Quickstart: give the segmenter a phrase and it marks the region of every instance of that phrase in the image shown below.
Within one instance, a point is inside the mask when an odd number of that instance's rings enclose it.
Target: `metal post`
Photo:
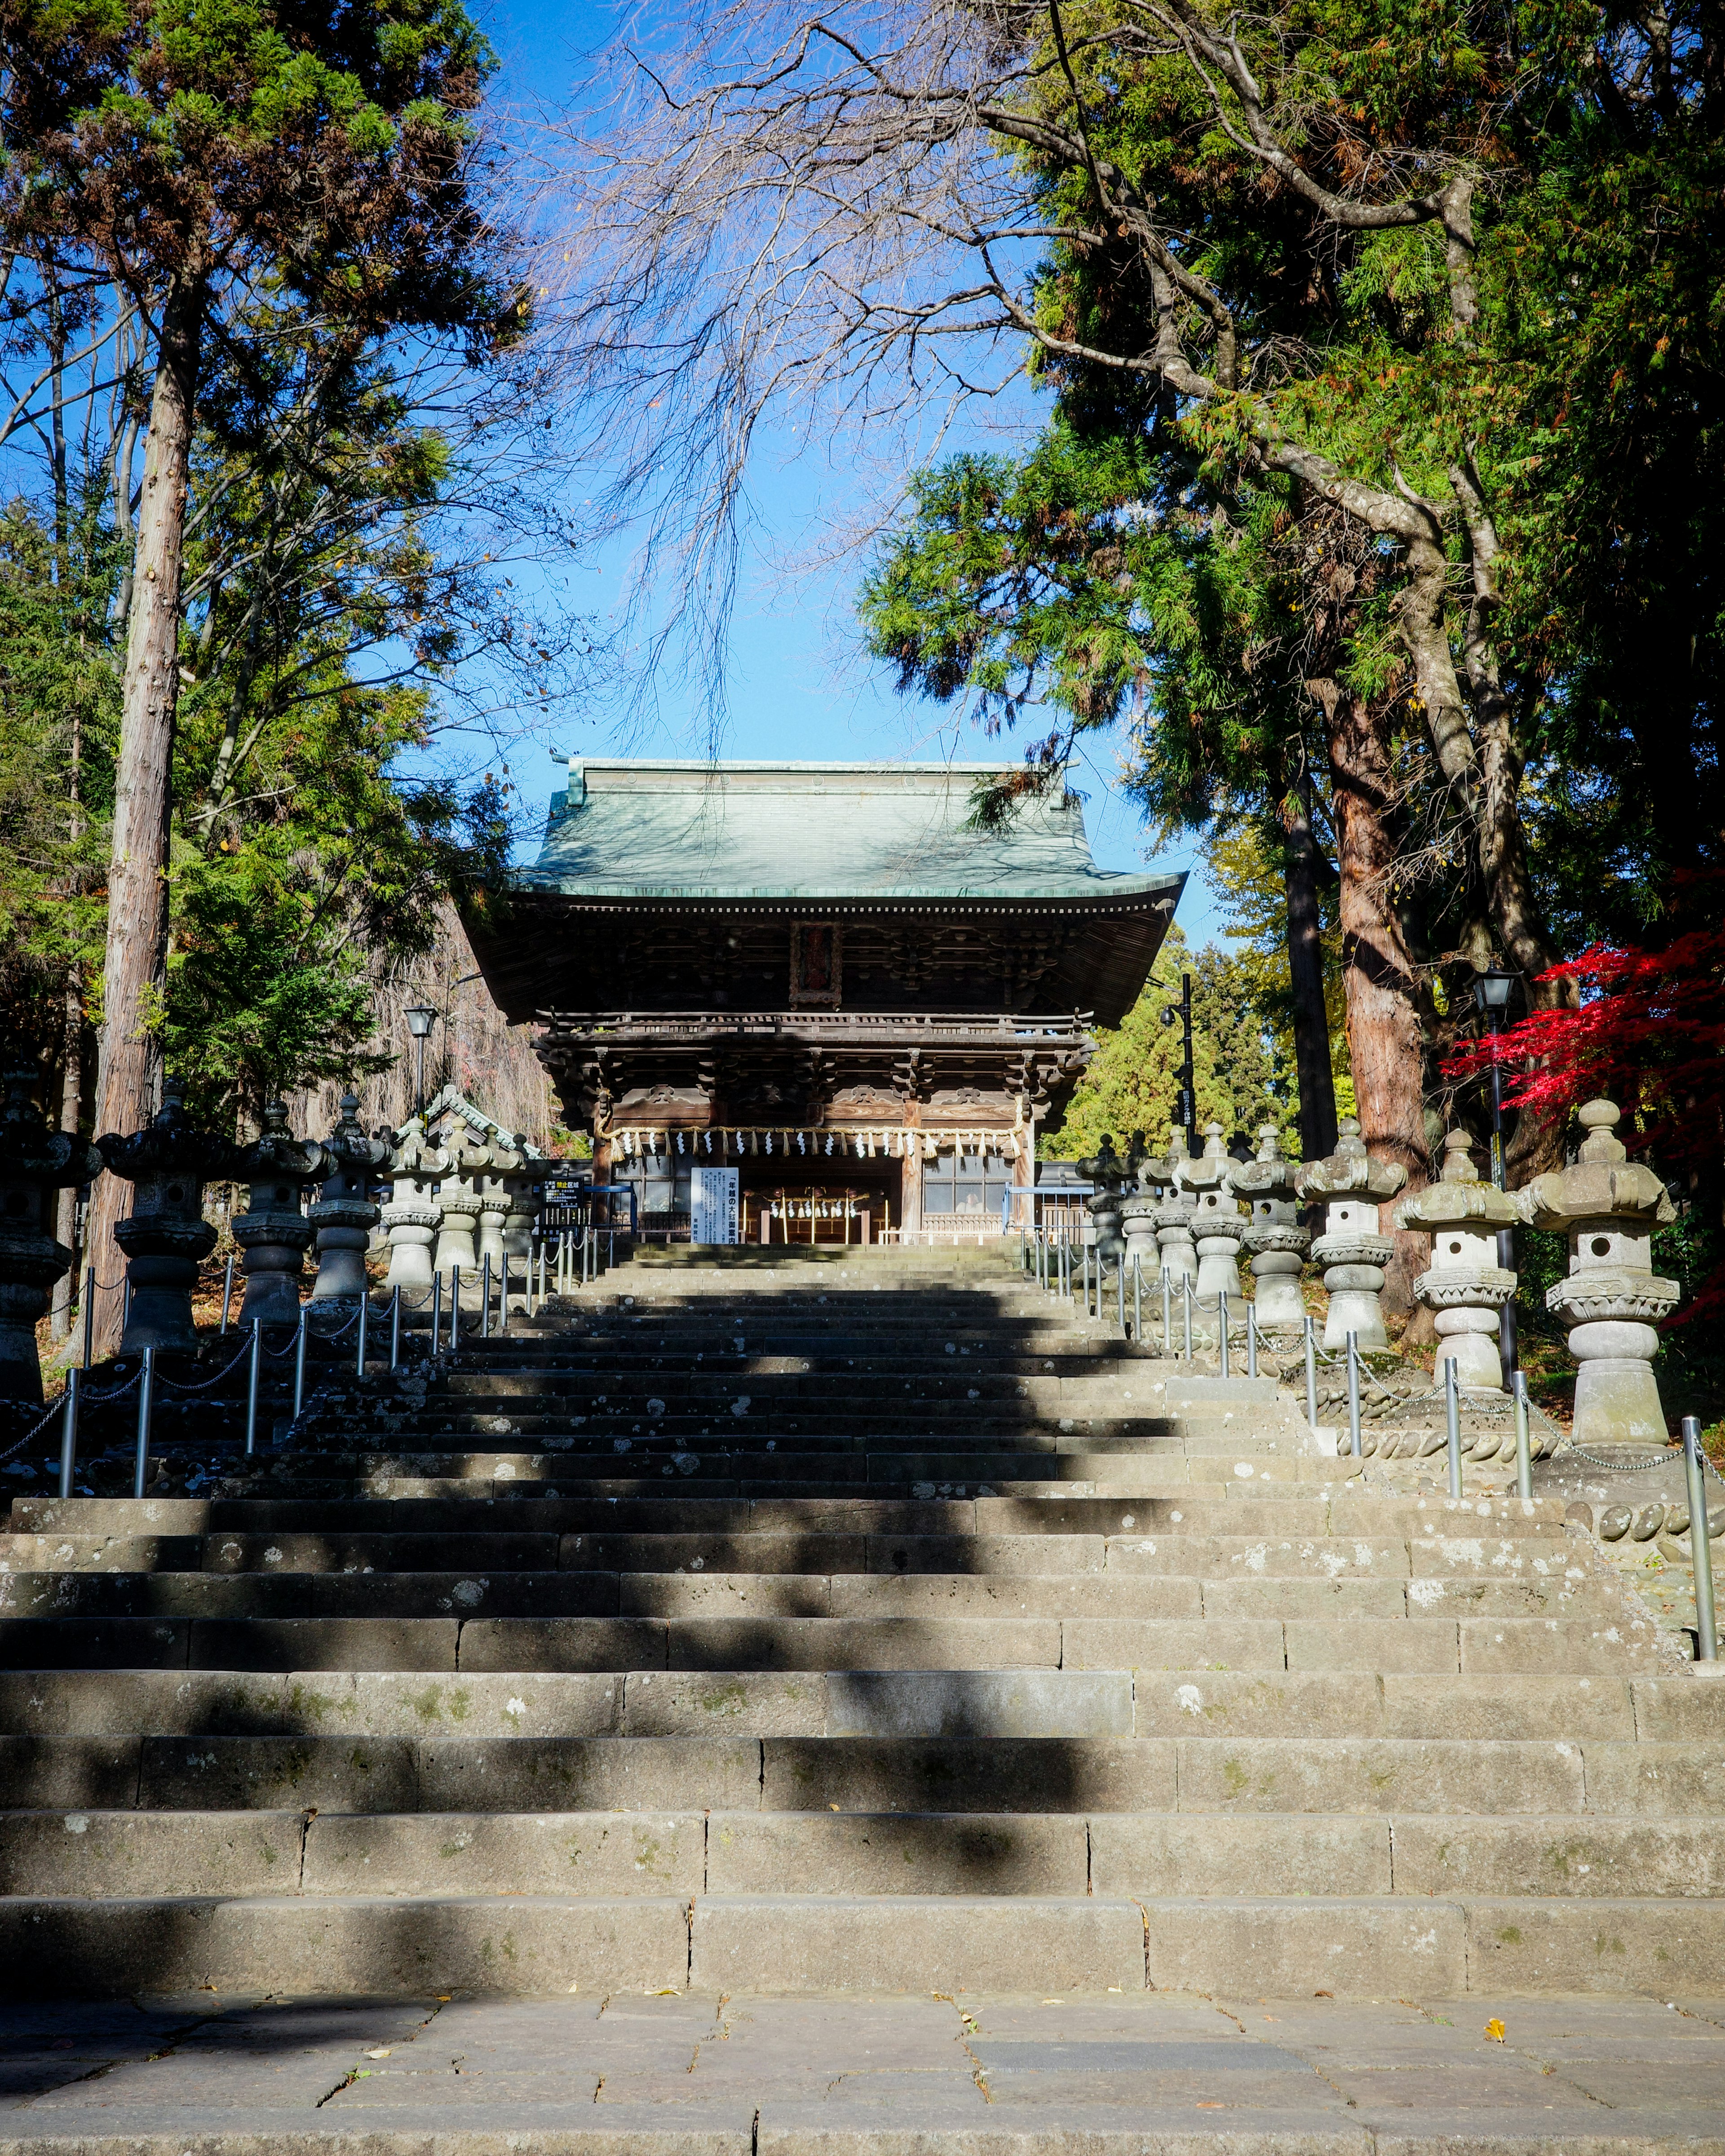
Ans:
[[[301,1304],[295,1348],[293,1415],[296,1422],[302,1410],[309,1329],[309,1305]]]
[[[1258,1374],[1258,1338],[1255,1316],[1255,1301],[1248,1302],[1246,1320],[1247,1335],[1247,1375],[1249,1379],[1255,1379]]]
[[[1718,1660],[1718,1644],[1707,1505],[1706,1471],[1700,1447],[1700,1427],[1697,1417],[1685,1417],[1681,1425],[1690,1513],[1690,1537],[1697,1614],[1697,1660],[1711,1662]]]
[[[134,1498],[141,1500],[146,1493],[148,1463],[148,1451],[153,1404],[155,1348],[147,1346],[143,1351],[137,1419],[134,1489]]]
[[[1532,1496],[1531,1445],[1529,1424],[1529,1407],[1525,1373],[1518,1369],[1513,1373],[1513,1384],[1517,1495],[1523,1499],[1531,1499]]]
[[[1315,1320],[1308,1313],[1304,1321],[1303,1344],[1308,1425],[1315,1433],[1317,1427],[1317,1391]]]
[[[449,1352],[452,1361],[459,1355],[460,1315],[461,1270],[459,1265],[452,1265],[449,1335]]]
[[[506,1251],[502,1254],[501,1261],[498,1313],[498,1336],[501,1339],[507,1336],[509,1276],[509,1256]]]
[[[1081,1281],[1085,1317],[1087,1321],[1090,1316],[1091,1289],[1091,1245],[1081,1244]]]
[[[82,1368],[87,1372],[91,1366],[93,1347],[93,1328],[96,1287],[95,1266],[91,1265],[85,1268],[83,1321],[84,1340]]]
[[[220,1328],[220,1336],[225,1337],[229,1329],[229,1318],[235,1255],[230,1251],[226,1259]]]
[[[1228,1296],[1225,1289],[1219,1289],[1219,1374],[1225,1380],[1230,1376],[1230,1348]]]
[[[357,1312],[357,1337],[356,1368],[357,1376],[362,1381],[366,1374],[369,1306],[368,1292],[362,1291]]]
[[[78,1435],[79,1411],[79,1390],[82,1373],[75,1366],[68,1371],[63,1414],[59,1494],[62,1501],[72,1497]]]
[[[401,1289],[398,1283],[393,1291],[391,1306],[390,1367],[392,1372],[399,1366],[402,1304]]]
[[[1350,1449],[1353,1457],[1362,1457],[1359,1386],[1359,1369],[1357,1332],[1349,1330],[1346,1337],[1347,1371]]]
[[[1163,1351],[1165,1358],[1172,1356],[1172,1283],[1170,1273],[1165,1265],[1161,1267]]]
[[[1182,1279],[1183,1335],[1183,1359],[1189,1363],[1193,1359],[1193,1330],[1192,1321],[1193,1294],[1191,1277],[1184,1275]]]
[[[1459,1395],[1456,1380],[1456,1364],[1454,1357],[1445,1357],[1445,1399],[1450,1496],[1459,1500],[1463,1494],[1459,1414]]]
[[[490,1317],[492,1282],[490,1254],[486,1252],[482,1260],[481,1281],[480,1337],[482,1340],[490,1337]]]
[[[256,1448],[256,1434],[263,1349],[263,1320],[254,1317],[252,1329],[252,1338],[249,1362],[246,1428],[244,1449],[247,1457],[254,1456]]]
[[[1133,1255],[1133,1306],[1132,1337],[1135,1342],[1142,1346],[1142,1255],[1135,1251]]]
[[[122,1333],[129,1323],[132,1297],[132,1285],[128,1267],[121,1285],[122,1298]]]
[[[443,1277],[440,1272],[434,1275],[432,1306],[431,1348],[432,1355],[434,1358],[439,1352],[442,1320],[442,1294]]]

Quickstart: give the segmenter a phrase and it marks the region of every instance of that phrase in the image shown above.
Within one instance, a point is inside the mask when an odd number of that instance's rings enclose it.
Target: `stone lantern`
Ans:
[[[1126,1178],[1125,1168],[1112,1145],[1111,1138],[1105,1132],[1096,1156],[1077,1164],[1096,1190],[1086,1204],[1094,1224],[1094,1242],[1099,1258],[1117,1261],[1124,1254],[1122,1187]]]
[[[428,1163],[437,1173],[438,1235],[434,1263],[435,1273],[448,1280],[457,1267],[466,1278],[478,1271],[475,1232],[481,1206],[476,1179],[493,1160],[490,1147],[474,1143],[465,1126],[458,1122],[446,1144],[437,1152],[428,1155]]]
[[[1548,1289],[1547,1306],[1569,1326],[1568,1347],[1578,1364],[1573,1435],[1581,1445],[1666,1440],[1666,1426],[1651,1363],[1660,1343],[1656,1323],[1680,1300],[1677,1283],[1653,1274],[1650,1241],[1654,1227],[1671,1224],[1676,1214],[1662,1182],[1645,1164],[1631,1163],[1615,1132],[1620,1111],[1606,1099],[1585,1103],[1578,1116],[1587,1133],[1572,1167],[1539,1177],[1515,1196],[1518,1215],[1535,1229],[1568,1235],[1569,1275]]]
[[[0,1397],[39,1406],[44,1395],[35,1325],[47,1310],[49,1291],[73,1263],[73,1253],[48,1232],[49,1193],[87,1183],[102,1170],[101,1156],[74,1136],[50,1131],[30,1096],[39,1075],[33,1067],[7,1073],[8,1098],[0,1117]]]
[[[1214,1122],[1205,1127],[1205,1147],[1202,1158],[1180,1163],[1181,1182],[1194,1193],[1193,1229],[1199,1260],[1195,1291],[1206,1306],[1220,1309],[1219,1298],[1224,1293],[1243,1321],[1243,1299],[1237,1261],[1245,1235],[1248,1216],[1233,1193],[1233,1175],[1237,1165],[1227,1154],[1221,1124]]]
[[[358,1096],[350,1092],[341,1096],[340,1119],[322,1147],[328,1172],[319,1198],[308,1215],[316,1232],[319,1264],[311,1300],[357,1301],[368,1291],[364,1260],[372,1229],[379,1220],[379,1211],[370,1195],[373,1177],[389,1160],[391,1147],[386,1140],[367,1137],[357,1121]]]
[[[299,1203],[300,1189],[330,1172],[323,1148],[314,1142],[296,1139],[288,1132],[286,1106],[278,1100],[266,1106],[261,1137],[243,1150],[239,1173],[248,1186],[247,1208],[230,1223],[234,1238],[244,1251],[244,1296],[239,1319],[243,1327],[259,1319],[270,1325],[295,1326],[298,1322],[303,1258],[316,1231]]]
[[[1312,1260],[1324,1266],[1329,1306],[1324,1336],[1325,1348],[1344,1348],[1348,1332],[1353,1332],[1361,1349],[1389,1348],[1380,1301],[1385,1267],[1394,1253],[1394,1242],[1380,1232],[1379,1204],[1404,1187],[1408,1172],[1403,1165],[1373,1160],[1363,1144],[1358,1120],[1350,1116],[1341,1121],[1335,1152],[1316,1162],[1301,1163],[1296,1185],[1302,1200],[1326,1200],[1325,1233],[1312,1245]]]
[[[1250,1211],[1245,1240],[1251,1256],[1256,1321],[1260,1329],[1301,1329],[1306,1314],[1300,1278],[1312,1236],[1299,1221],[1296,1193],[1298,1166],[1281,1156],[1277,1126],[1266,1122],[1258,1131],[1259,1149],[1254,1160],[1236,1165],[1232,1177],[1234,1188]]]
[[[189,1122],[178,1087],[166,1086],[162,1110],[151,1123],[131,1136],[104,1135],[96,1142],[108,1170],[136,1186],[131,1212],[115,1229],[116,1240],[126,1257],[131,1301],[121,1343],[122,1354],[152,1348],[193,1353],[198,1346],[190,1299],[200,1261],[214,1246],[217,1231],[203,1218],[203,1187],[210,1180],[240,1179],[245,1170],[242,1149]]]
[[[1165,1194],[1154,1215],[1159,1247],[1158,1270],[1166,1270],[1175,1282],[1196,1276],[1199,1270],[1198,1255],[1194,1238],[1195,1195],[1184,1183],[1184,1171],[1192,1164],[1185,1155],[1183,1133],[1177,1127],[1170,1132],[1169,1151],[1165,1161],[1154,1164],[1166,1172],[1161,1178]]]
[[[1439,1338],[1439,1377],[1444,1360],[1454,1361],[1458,1384],[1476,1390],[1502,1391],[1498,1313],[1516,1293],[1517,1275],[1497,1264],[1498,1233],[1517,1218],[1515,1199],[1480,1179],[1472,1155],[1472,1139],[1464,1129],[1449,1132],[1440,1180],[1396,1205],[1393,1217],[1397,1228],[1429,1230],[1431,1240],[1430,1267],[1413,1284],[1417,1299],[1433,1311]]]
[[[430,1289],[433,1277],[431,1250],[440,1216],[434,1194],[435,1170],[427,1163],[436,1157],[426,1145],[424,1123],[417,1115],[403,1127],[393,1149],[388,1169],[393,1195],[380,1215],[388,1236],[390,1257],[385,1286],[410,1291]]]

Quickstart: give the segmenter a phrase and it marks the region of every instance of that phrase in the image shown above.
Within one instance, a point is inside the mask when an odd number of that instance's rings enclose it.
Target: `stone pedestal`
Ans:
[[[1477,1392],[1502,1392],[1498,1313],[1515,1296],[1517,1276],[1497,1264],[1498,1233],[1517,1218],[1514,1199],[1478,1178],[1468,1132],[1457,1129],[1448,1135],[1440,1180],[1396,1206],[1393,1219],[1399,1229],[1428,1230],[1431,1240],[1430,1267],[1413,1284],[1419,1300],[1433,1311],[1440,1341],[1437,1375],[1441,1381],[1445,1361],[1455,1363],[1457,1384]]]
[[[502,1248],[511,1260],[524,1262],[531,1255],[531,1230],[536,1216],[532,1176],[526,1168],[511,1173],[504,1178],[508,1203],[501,1232]]]
[[[1199,1266],[1194,1235],[1194,1208],[1189,1198],[1176,1192],[1158,1205],[1153,1216],[1158,1240],[1158,1271],[1167,1270],[1177,1289],[1180,1281],[1189,1277],[1195,1280]]]
[[[266,1106],[261,1137],[243,1150],[241,1172],[247,1182],[247,1207],[232,1219],[231,1232],[243,1251],[244,1296],[238,1319],[243,1329],[260,1318],[266,1325],[291,1327],[298,1324],[304,1256],[316,1231],[299,1203],[301,1189],[328,1172],[321,1146],[294,1138],[288,1131],[285,1106],[275,1101]]]
[[[1121,1224],[1129,1268],[1135,1258],[1146,1281],[1154,1281],[1158,1276],[1158,1248],[1156,1225],[1157,1199],[1153,1194],[1139,1192],[1122,1194],[1121,1203]]]
[[[1568,1346],[1578,1363],[1573,1431],[1577,1442],[1591,1446],[1666,1441],[1668,1433],[1651,1363],[1660,1344],[1656,1324],[1679,1301],[1678,1284],[1652,1273],[1651,1233],[1676,1219],[1675,1209],[1660,1178],[1641,1163],[1631,1163],[1615,1132],[1620,1111],[1603,1098],[1585,1104],[1578,1116],[1587,1134],[1572,1168],[1538,1178],[1517,1197],[1517,1212],[1532,1228],[1568,1235],[1570,1273],[1547,1291],[1548,1308],[1571,1327]]]
[[[1329,1305],[1323,1338],[1326,1348],[1344,1348],[1348,1332],[1353,1332],[1360,1349],[1389,1349],[1381,1302],[1385,1267],[1394,1254],[1394,1240],[1382,1234],[1378,1204],[1404,1188],[1408,1173],[1400,1164],[1374,1161],[1367,1152],[1356,1118],[1342,1120],[1335,1153],[1299,1168],[1296,1184],[1302,1200],[1322,1199],[1327,1204],[1323,1235],[1311,1246],[1312,1261],[1323,1265]]]
[[[1233,1192],[1231,1178],[1235,1164],[1227,1154],[1219,1122],[1206,1126],[1204,1153],[1199,1159],[1179,1164],[1181,1184],[1193,1194],[1193,1229],[1198,1259],[1196,1291],[1204,1309],[1219,1312],[1221,1296],[1227,1295],[1231,1323],[1245,1323],[1245,1302],[1237,1265],[1247,1225],[1246,1214]]]
[[[8,1099],[0,1116],[0,1398],[39,1406],[44,1399],[35,1330],[55,1283],[70,1267],[74,1254],[49,1232],[48,1224],[56,1191],[89,1182],[102,1170],[101,1155],[74,1136],[50,1131],[30,1096],[39,1074],[23,1066],[7,1074]]]
[[[465,1281],[471,1281],[478,1270],[476,1232],[481,1206],[477,1181],[493,1158],[489,1147],[473,1143],[464,1127],[457,1126],[442,1152],[428,1156],[428,1163],[437,1173],[438,1232],[434,1265],[435,1272],[448,1282],[458,1267]]]
[[[357,1096],[349,1092],[341,1097],[340,1120],[322,1147],[329,1168],[321,1195],[308,1215],[316,1234],[320,1266],[311,1296],[314,1302],[357,1301],[368,1291],[364,1261],[372,1229],[381,1216],[370,1194],[373,1175],[389,1161],[391,1148],[386,1142],[367,1137],[357,1122]]]
[[[390,1256],[384,1286],[391,1291],[398,1287],[409,1297],[430,1288],[433,1280],[432,1249],[440,1215],[434,1196],[434,1175],[427,1164],[428,1153],[423,1125],[416,1116],[403,1127],[393,1149],[388,1170],[393,1194],[380,1215],[388,1236]]]
[[[141,1132],[124,1137],[109,1133],[98,1139],[97,1146],[110,1171],[135,1184],[131,1214],[116,1226],[116,1239],[126,1256],[132,1296],[120,1352],[131,1354],[146,1347],[193,1353],[198,1344],[190,1300],[200,1261],[215,1246],[216,1231],[202,1216],[203,1187],[209,1180],[239,1179],[245,1166],[242,1149],[191,1124],[177,1088],[168,1087],[159,1115]]]
[[[1310,1234],[1300,1223],[1296,1194],[1297,1165],[1281,1156],[1277,1127],[1267,1122],[1258,1130],[1259,1150],[1254,1161],[1235,1165],[1232,1179],[1234,1189],[1248,1211],[1245,1246],[1251,1255],[1255,1319],[1260,1331],[1301,1332],[1306,1312],[1301,1283],[1304,1259],[1312,1242]]]

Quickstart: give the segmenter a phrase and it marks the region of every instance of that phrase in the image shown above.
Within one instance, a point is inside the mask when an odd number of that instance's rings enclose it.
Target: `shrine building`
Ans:
[[[1024,800],[998,828],[972,826],[973,790],[1003,773],[1000,765],[571,761],[567,792],[553,796],[540,856],[515,878],[503,915],[471,927],[484,977],[508,1019],[542,1027],[537,1045],[571,1127],[593,1132],[595,1178],[636,1185],[644,1229],[685,1233],[696,1166],[736,1168],[743,1240],[851,1241],[998,1227],[1009,1186],[1034,1183],[1037,1128],[1061,1111],[1094,1051],[1093,1025],[1117,1026],[1138,997],[1174,912],[1183,875],[1106,874],[1094,865],[1076,798]]]

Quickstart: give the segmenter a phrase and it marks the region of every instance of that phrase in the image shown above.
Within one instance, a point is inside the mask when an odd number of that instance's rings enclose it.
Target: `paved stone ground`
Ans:
[[[1710,2155],[1725,2149],[1725,2000],[1606,1997],[1437,2000],[1209,1999],[1164,1994],[1060,1999],[1020,1996],[839,1998],[674,1995],[226,2004],[211,1997],[126,2005],[48,2005],[0,2010],[0,2146],[22,2152],[285,2152],[351,2144],[372,2152],[531,2150],[536,2156],[757,2156],[765,2150],[860,2156],[1111,2156],[1209,2146],[1307,2156],[1541,2148]]]

